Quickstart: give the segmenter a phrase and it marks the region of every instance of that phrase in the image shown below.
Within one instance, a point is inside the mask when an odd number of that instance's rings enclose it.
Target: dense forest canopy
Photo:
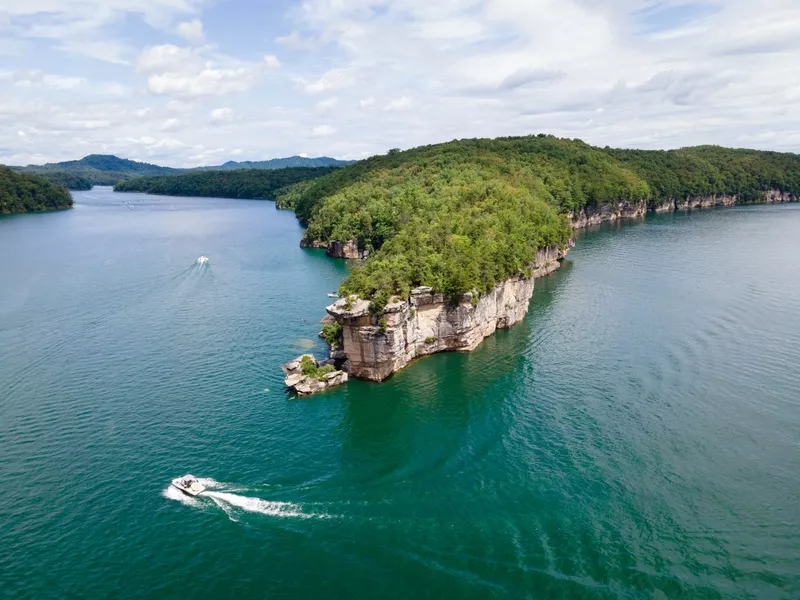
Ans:
[[[272,198],[277,191],[288,186],[330,174],[339,167],[322,167],[312,168],[299,167],[279,169],[244,169],[228,171],[204,171],[174,175],[135,178],[118,183],[115,187],[115,191],[126,192],[143,192],[157,194],[184,196],[220,197],[251,199]]]
[[[64,171],[48,171],[37,174],[42,177],[55,184],[64,186],[69,190],[91,190],[94,184],[91,180],[72,172]]]
[[[797,155],[706,146],[667,151],[597,149],[581,141],[540,135],[512,138],[461,140],[376,156],[322,177],[279,192],[278,205],[293,209],[307,227],[307,241],[357,241],[359,248],[371,251],[370,259],[341,284],[340,292],[373,299],[380,307],[394,293],[404,294],[417,285],[429,285],[454,297],[470,291],[486,292],[511,275],[524,273],[541,247],[566,244],[570,235],[568,215],[609,203],[646,202],[650,208],[687,197],[720,194],[738,195],[740,202],[758,202],[770,188],[800,195],[800,159]]]
[[[5,214],[62,209],[71,207],[73,203],[72,197],[65,187],[54,184],[44,178],[33,175],[17,173],[4,166],[0,166],[0,214]]]

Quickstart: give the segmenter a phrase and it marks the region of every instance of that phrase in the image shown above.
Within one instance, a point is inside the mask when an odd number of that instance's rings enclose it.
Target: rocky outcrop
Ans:
[[[716,207],[732,207],[739,201],[738,195],[718,194],[704,196],[690,196],[680,199],[666,199],[657,202],[653,201],[648,204],[641,202],[604,203],[598,207],[587,207],[577,213],[569,213],[572,228],[585,228],[620,219],[633,219],[643,217],[647,210],[658,213]],[[796,202],[800,199],[788,192],[773,189],[764,193],[760,203],[773,203]]]
[[[308,396],[345,383],[349,378],[347,373],[330,367],[323,368],[330,363],[320,363],[311,354],[305,354],[281,366],[286,376],[284,382],[288,388],[300,396]],[[312,366],[311,373],[304,369],[304,359],[307,364]]]
[[[369,252],[365,250],[359,250],[356,240],[345,241],[347,242],[333,241],[326,242],[317,240],[309,240],[304,237],[300,242],[300,246],[304,248],[324,248],[328,256],[336,258],[351,259],[364,259],[368,256]]]
[[[319,249],[323,248],[327,248],[327,243],[322,241],[314,240],[309,240],[305,238],[301,239],[300,246],[302,248],[315,248]]]
[[[602,223],[615,221],[619,219],[630,219],[641,218],[646,214],[647,207],[645,201],[631,202],[624,201],[616,203],[604,203],[597,207],[586,207],[577,213],[569,213],[572,228],[584,228],[599,225]]]
[[[426,287],[415,288],[408,298],[393,298],[380,314],[374,315],[370,313],[368,301],[353,297],[341,299],[326,309],[342,326],[341,347],[336,349],[345,357],[343,369],[358,378],[380,381],[404,367],[417,357],[444,351],[470,351],[479,345],[482,340],[500,328],[509,328],[524,318],[534,289],[534,280],[557,269],[567,250],[549,248],[539,252],[529,276],[513,277],[500,284],[491,293],[480,295],[467,293],[454,302]]]
[[[800,198],[788,192],[783,192],[779,190],[771,190],[765,193],[764,202],[767,203],[782,203],[797,202]]]
[[[356,241],[352,240],[346,242],[332,241],[328,242],[326,250],[327,255],[335,258],[352,259],[365,259],[368,255],[368,251],[359,249]]]
[[[722,195],[698,196],[691,196],[681,200],[674,202],[675,210],[688,210],[700,208],[723,207],[729,207],[735,205],[738,199],[736,195],[730,195],[720,194]]]

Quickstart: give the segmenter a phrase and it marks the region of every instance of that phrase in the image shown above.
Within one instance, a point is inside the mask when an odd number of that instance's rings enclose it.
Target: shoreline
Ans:
[[[330,360],[336,361],[340,369],[351,377],[379,382],[384,381],[420,357],[443,352],[470,352],[499,329],[512,327],[525,318],[534,290],[534,280],[556,271],[574,243],[574,237],[567,248],[548,248],[540,250],[528,276],[518,275],[498,284],[493,292],[481,295],[465,294],[455,303],[423,286],[414,289],[408,298],[395,297],[379,314],[370,313],[369,302],[355,296],[341,299],[326,308],[327,318],[334,321],[342,328],[339,336],[330,346]],[[649,204],[645,201],[610,203],[569,216],[572,230],[587,230],[618,221],[643,221],[649,213],[656,214],[717,208],[798,203],[800,199],[775,189],[764,192],[764,201],[739,203],[737,197],[724,195],[689,197],[682,201],[671,199],[659,204]],[[366,260],[366,253],[359,252],[355,241],[309,242],[303,239],[300,246],[325,249],[328,257]]]

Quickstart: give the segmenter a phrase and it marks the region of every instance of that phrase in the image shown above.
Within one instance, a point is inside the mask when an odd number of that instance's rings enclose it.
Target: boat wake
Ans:
[[[275,517],[288,517],[304,519],[315,518],[330,518],[332,515],[303,512],[301,505],[288,502],[276,501],[271,501],[256,497],[242,495],[234,492],[239,490],[234,486],[220,483],[210,478],[198,478],[199,482],[208,489],[196,498],[185,494],[171,485],[164,489],[162,494],[165,498],[177,501],[189,507],[204,509],[215,507],[221,508],[232,521],[238,522],[243,513],[255,513]]]

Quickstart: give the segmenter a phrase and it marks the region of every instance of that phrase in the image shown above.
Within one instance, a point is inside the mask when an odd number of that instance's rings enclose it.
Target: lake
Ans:
[[[292,213],[276,210],[272,202],[118,194],[99,188],[75,194],[74,210],[0,218],[0,586],[0,596],[27,598],[410,598],[795,598],[800,596],[800,234],[800,205],[746,207],[651,216],[642,222],[582,233],[559,272],[539,281],[525,322],[488,339],[472,354],[440,354],[418,361],[383,384],[358,381],[309,399],[288,398],[278,365],[305,351],[325,352],[317,335],[328,297],[348,271],[344,262],[298,246],[302,231]],[[208,496],[190,499],[169,491],[168,481],[189,471],[215,487]]]

